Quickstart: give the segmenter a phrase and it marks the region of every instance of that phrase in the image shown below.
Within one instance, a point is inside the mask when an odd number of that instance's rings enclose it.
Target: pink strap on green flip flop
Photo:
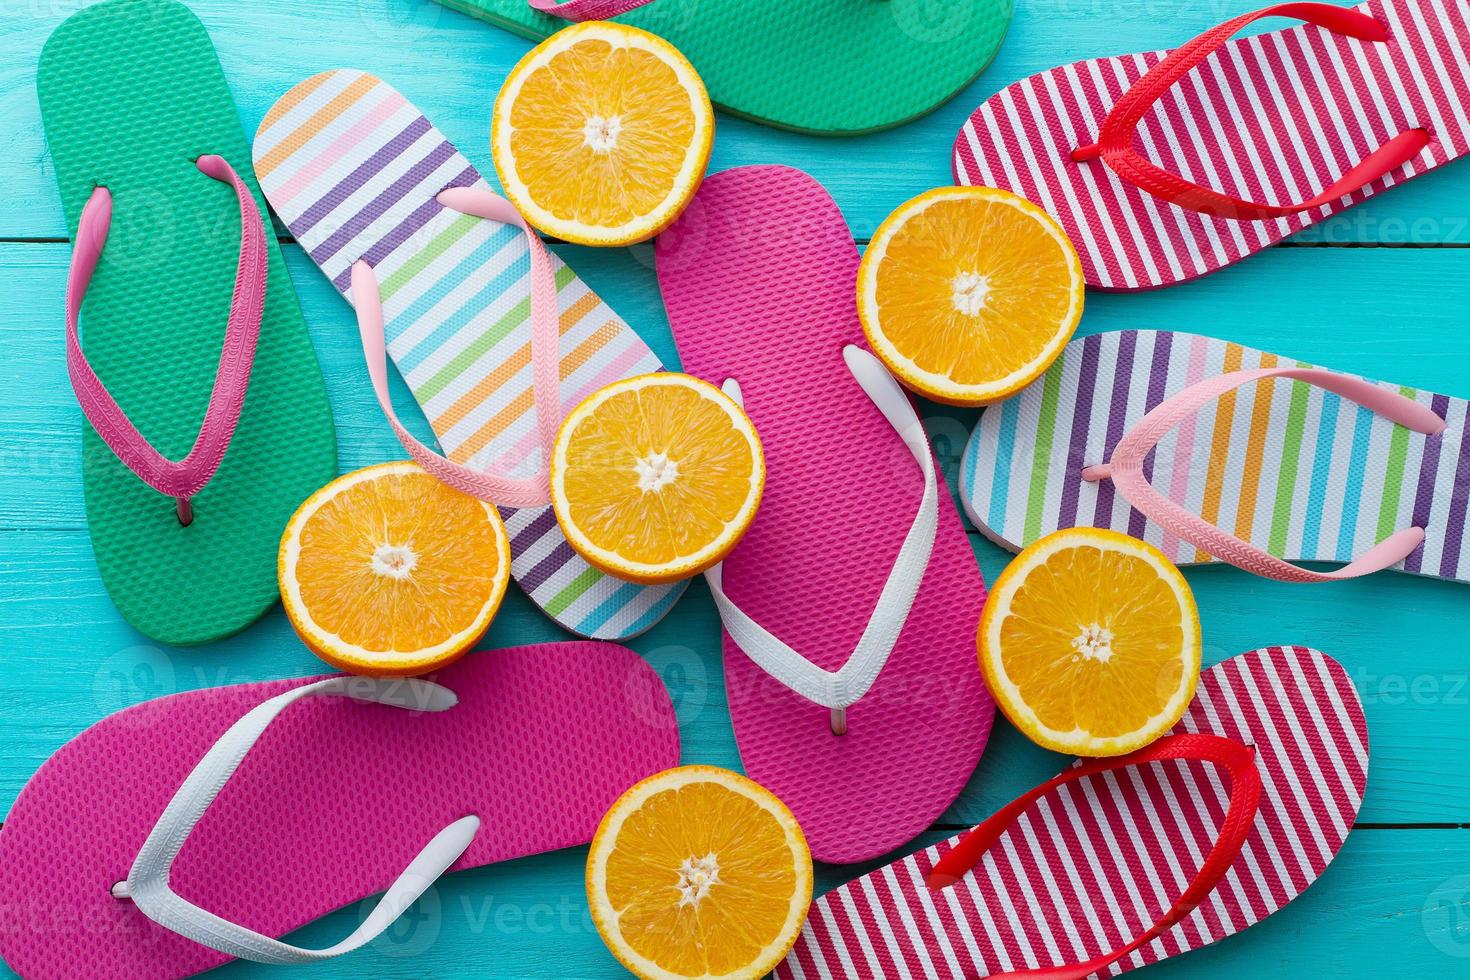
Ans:
[[[1154,762],[1176,760],[1199,761],[1223,767],[1230,776],[1229,804],[1215,841],[1184,892],[1149,929],[1122,946],[1083,963],[1041,967],[991,974],[994,980],[1084,980],[1094,974],[1105,975],[1112,964],[1154,941],[1192,913],[1217,887],[1243,850],[1260,806],[1262,782],[1253,747],[1217,735],[1196,733],[1168,736],[1126,757],[1090,760],[1060,774],[1003,808],[958,841],[936,864],[926,880],[931,889],[948,888],[977,865],[1015,822],[1042,797],[1062,786],[1090,776]]]
[[[1292,17],[1345,36],[1380,44],[1391,39],[1385,25],[1361,11],[1320,3],[1298,2],[1278,4],[1239,16],[1212,29],[1177,48],[1145,74],[1111,107],[1095,143],[1075,149],[1071,158],[1079,163],[1100,159],[1123,180],[1152,195],[1176,205],[1213,216],[1249,220],[1281,218],[1336,202],[1394,171],[1419,154],[1431,139],[1423,127],[1404,130],[1375,149],[1319,194],[1303,202],[1284,205],[1263,204],[1249,201],[1194,183],[1155,164],[1135,148],[1135,137],[1140,121],[1165,94],[1192,71],[1220,50],[1232,36],[1251,22],[1270,16]]]
[[[528,0],[529,5],[536,10],[574,21],[602,20],[611,18],[648,4],[652,0],[569,0],[561,4],[556,0]]]
[[[545,506],[550,502],[549,475],[545,469],[535,478],[519,479],[504,473],[479,471],[446,458],[417,440],[399,421],[393,409],[388,389],[384,324],[379,286],[372,266],[361,259],[352,266],[352,294],[367,366],[378,401],[401,444],[428,473],[452,488],[498,506],[519,507]],[[549,462],[563,413],[560,398],[558,295],[550,256],[539,237],[510,202],[488,191],[456,186],[440,192],[436,200],[446,208],[520,228],[528,236],[531,271],[531,354],[536,421],[545,459]]]
[[[1296,566],[1212,525],[1151,487],[1144,472],[1144,460],[1169,431],[1227,392],[1256,381],[1278,377],[1302,381],[1334,393],[1414,431],[1433,436],[1445,430],[1446,422],[1427,406],[1358,378],[1314,368],[1277,367],[1232,372],[1199,382],[1179,392],[1150,411],[1117,443],[1109,462],[1084,468],[1082,478],[1093,481],[1110,478],[1117,492],[1137,510],[1178,537],[1219,558],[1263,577],[1292,582],[1321,582],[1360,577],[1391,567],[1406,559],[1424,540],[1425,528],[1414,526],[1395,532],[1346,565],[1331,572],[1316,572]]]
[[[206,485],[218,469],[236,429],[252,369],[264,306],[268,271],[268,257],[263,223],[251,192],[226,160],[216,155],[204,155],[195,162],[200,172],[235,188],[241,215],[241,240],[234,292],[215,379],[201,429],[189,454],[177,462],[162,456],[131,422],[89,364],[81,348],[77,321],[91,278],[105,246],[111,222],[112,198],[106,186],[96,186],[80,217],[67,284],[66,303],[68,373],[81,409],[92,427],[119,459],[150,487],[176,499],[180,522],[186,525],[193,521],[190,499]]]

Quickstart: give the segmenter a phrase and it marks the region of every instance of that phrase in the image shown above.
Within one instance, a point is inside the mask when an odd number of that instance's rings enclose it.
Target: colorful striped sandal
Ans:
[[[1175,284],[1212,272],[1470,151],[1470,3],[1465,0],[1372,0],[1354,8],[1304,2],[1280,4],[1234,18],[1174,50],[1076,62],[1016,82],[982,104],[961,129],[952,158],[957,182],[1008,188],[1045,208],[1060,220],[1082,258],[1089,286],[1131,291]],[[1308,25],[1230,41],[1235,32],[1268,15],[1301,19]]]
[[[1287,581],[1314,582],[1356,577],[1384,569],[1470,582],[1466,513],[1470,492],[1470,447],[1464,438],[1467,401],[1335,373],[1211,338],[1172,332],[1122,331],[1074,340],[1044,376],[1010,400],[984,410],[962,460],[961,497],[973,524],[1004,547],[1017,550],[1058,528],[1091,525],[1147,539],[1179,564],[1225,561],[1263,576]],[[1346,563],[1334,572],[1316,572],[1292,564],[1293,560]]]
[[[372,75],[346,69],[321,73],[291,89],[268,113],[254,140],[255,169],[267,198],[313,260],[357,310],[369,371],[382,409],[410,455],[447,484],[499,506],[512,539],[512,575],[535,603],[564,628],[591,639],[626,639],[645,631],[665,616],[686,585],[638,586],[607,576],[582,561],[562,535],[549,500],[547,460],[564,413],[596,389],[623,378],[662,369],[647,345],[530,231],[512,207],[494,195],[476,169],[398,92]],[[448,459],[415,441],[394,416],[387,388],[385,348],[425,413]]]
[[[999,49],[1008,28],[1015,0],[969,0],[937,4],[929,0],[564,0],[438,0],[443,4],[528,38],[540,40],[564,28],[568,22],[613,18],[667,38],[693,62],[715,103],[727,111],[777,127],[822,135],[854,134],[896,127],[939,108],[984,71]]]
[[[1083,761],[1006,807],[969,833],[937,844],[817,898],[797,944],[774,975],[778,980],[811,980],[865,976],[931,978],[1005,977],[1014,980],[1080,980],[1117,974],[1185,953],[1238,933],[1281,909],[1320,877],[1345,843],[1363,799],[1368,773],[1368,733],[1361,702],[1343,667],[1314,649],[1265,648],[1226,660],[1202,673],[1196,699],[1172,734],[1127,757]]]

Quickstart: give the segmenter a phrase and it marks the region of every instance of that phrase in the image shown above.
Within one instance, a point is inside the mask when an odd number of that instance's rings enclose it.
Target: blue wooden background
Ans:
[[[161,648],[122,624],[102,588],[90,553],[79,482],[79,415],[64,372],[62,297],[68,248],[33,89],[35,64],[46,34],[81,3],[74,0],[0,0],[0,537],[0,814],[43,760],[86,726],[124,706],[174,691],[317,672],[323,665],[302,647],[279,610],[230,641],[200,649]],[[1373,747],[1369,789],[1357,829],[1322,881],[1289,907],[1245,934],[1153,969],[1152,977],[1470,977],[1470,665],[1470,589],[1397,575],[1329,586],[1284,586],[1224,568],[1188,571],[1200,605],[1208,664],[1259,645],[1313,644],[1346,663],[1366,702]],[[1089,295],[1083,332],[1135,327],[1192,330],[1353,372],[1466,397],[1470,348],[1470,172],[1451,167],[1385,195],[1254,259],[1199,282],[1148,295]],[[529,44],[424,0],[190,0],[215,40],[247,134],[286,88],[319,70],[350,65],[378,74],[415,102],[487,173],[489,108],[500,81]],[[777,161],[807,169],[831,188],[861,243],[892,208],[926,188],[950,183],[949,146],[960,123],[980,100],[1016,78],[1077,58],[1165,47],[1256,4],[1256,0],[1019,0],[1010,37],[985,76],[936,114],[893,132],[838,141],[781,133],[721,115],[711,170]],[[300,977],[606,977],[621,973],[586,917],[582,848],[462,874],[443,883],[396,931],[342,962],[295,970]],[[666,621],[633,644],[659,668],[680,708],[685,761],[739,767],[723,695],[716,616],[700,583]],[[349,311],[295,245],[285,251],[330,388],[344,470],[403,456],[370,395]],[[658,299],[649,250],[558,249],[670,364],[678,363]],[[1002,722],[965,793],[922,843],[976,822],[1066,763],[1028,744]],[[502,646],[555,639],[557,631],[514,589],[486,642]],[[924,406],[951,484],[974,413]],[[349,931],[361,911],[356,905],[302,931],[303,942],[329,942]],[[988,581],[1004,567],[1007,555],[971,534]],[[820,887],[829,888],[865,868],[819,868]],[[238,963],[217,972],[220,979],[268,976],[265,969]],[[412,400],[397,386],[401,415],[418,417]]]

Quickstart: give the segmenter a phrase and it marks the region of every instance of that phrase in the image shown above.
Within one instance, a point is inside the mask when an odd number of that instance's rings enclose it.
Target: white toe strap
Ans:
[[[197,943],[236,958],[267,964],[297,964],[333,958],[360,948],[384,931],[465,852],[479,828],[479,817],[468,816],[454,822],[435,836],[396,880],[363,923],[350,936],[329,948],[316,950],[292,946],[222,918],[179,897],[169,887],[171,867],[193,829],[270,723],[294,702],[313,695],[343,697],[412,710],[434,712],[450,709],[458,702],[453,692],[439,685],[415,680],[376,680],[360,677],[335,677],[299,687],[267,700],[242,717],[212,746],[181,785],[141,847],[126,880],[112,887],[115,898],[130,899],[151,920]]]
[[[937,533],[937,484],[932,455],[924,429],[907,395],[875,355],[850,345],[842,353],[854,378],[903,440],[923,474],[924,486],[919,508],[863,632],[845,665],[835,672],[818,667],[743,612],[722,590],[722,567],[718,564],[704,573],[724,627],[736,644],[760,667],[800,695],[835,712],[854,704],[867,693],[889,656],[908,617],[927,568]],[[725,383],[725,393],[740,402],[739,384],[732,380]]]

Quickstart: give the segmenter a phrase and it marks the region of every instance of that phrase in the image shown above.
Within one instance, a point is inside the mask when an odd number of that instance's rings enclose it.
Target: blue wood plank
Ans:
[[[529,42],[426,0],[314,0],[310,3],[195,0],[191,4],[213,36],[247,131],[252,132],[276,98],[305,77],[328,68],[356,67],[378,74],[408,96],[488,175],[488,122],[492,98],[509,69],[529,47]],[[858,237],[865,239],[894,207],[925,189],[951,183],[950,148],[961,123],[985,97],[1017,79],[1077,59],[1170,47],[1234,14],[1258,6],[1250,0],[1228,0],[1207,4],[1142,0],[1021,0],[1004,47],[983,76],[939,111],[907,127],[866,137],[835,139],[782,133],[721,114],[711,168],[716,171],[743,164],[781,162],[809,170],[833,191]],[[55,195],[34,92],[35,61],[46,35],[78,2],[32,3],[21,1],[0,8],[0,109],[9,143],[0,157],[0,237],[64,236],[65,228]],[[1338,242],[1470,242],[1470,182],[1449,167],[1365,204],[1311,232],[1308,238]]]

